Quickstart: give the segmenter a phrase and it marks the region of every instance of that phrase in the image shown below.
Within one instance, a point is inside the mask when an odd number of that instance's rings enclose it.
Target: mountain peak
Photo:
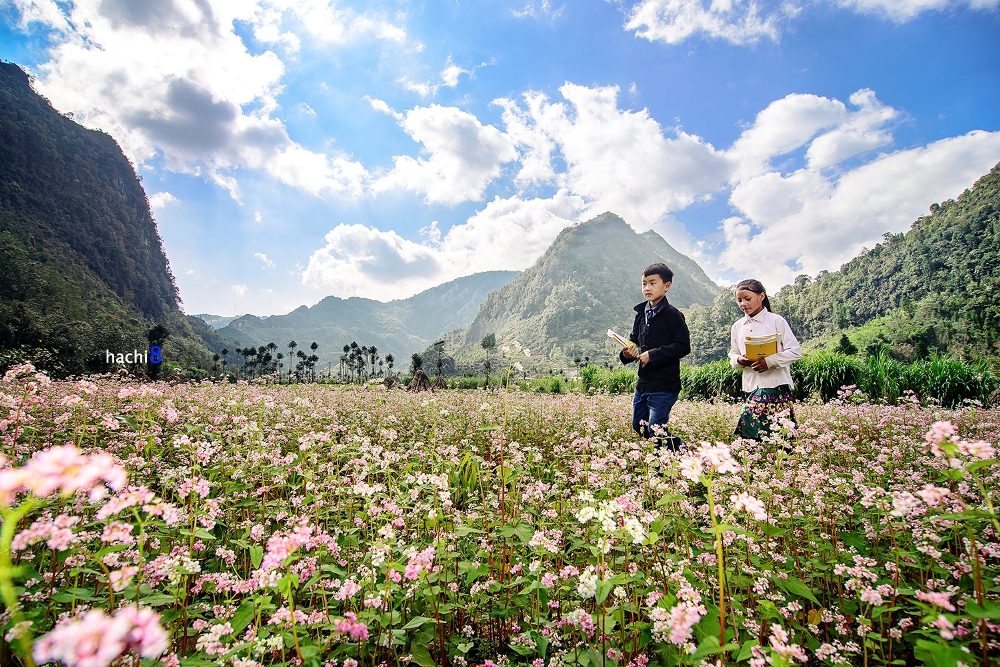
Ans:
[[[683,308],[696,304],[710,305],[720,290],[694,261],[675,250],[655,232],[637,234],[623,218],[611,212],[606,212],[592,219],[564,229],[536,263],[507,285],[489,295],[480,308],[476,318],[457,342],[467,355],[485,334],[495,333],[499,341],[518,340],[532,348],[549,352],[554,348],[589,354],[606,349],[606,329],[631,327],[633,306],[641,300],[641,273],[650,263],[665,262],[675,271],[675,277],[668,298],[673,305]]]

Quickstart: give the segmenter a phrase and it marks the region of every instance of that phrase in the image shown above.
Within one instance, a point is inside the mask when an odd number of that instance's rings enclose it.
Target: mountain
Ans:
[[[221,316],[209,314],[197,314],[192,317],[198,318],[206,323],[214,329],[221,329],[237,318],[236,316],[229,317],[227,316]]]
[[[218,335],[242,347],[257,346],[274,341],[283,352],[288,342],[295,340],[303,349],[312,342],[318,342],[319,367],[337,362],[345,344],[355,341],[363,345],[375,345],[381,354],[392,353],[399,361],[408,358],[411,353],[420,351],[450,330],[467,325],[473,318],[487,294],[510,282],[518,273],[514,271],[490,271],[456,279],[407,298],[386,303],[358,297],[343,299],[333,296],[325,298],[311,308],[303,306],[286,315],[261,318],[251,315],[237,318],[217,331]]]
[[[611,349],[606,330],[612,328],[629,333],[633,317],[633,307],[642,300],[640,287],[642,270],[651,263],[664,262],[673,269],[675,276],[667,297],[670,303],[680,308],[688,308],[696,304],[711,304],[721,290],[694,261],[678,252],[652,230],[639,235],[620,217],[612,213],[605,213],[591,220],[565,229],[536,263],[507,285],[489,295],[468,328],[450,333],[445,347],[461,363],[470,363],[483,354],[478,344],[487,334],[494,333],[499,346],[515,340],[558,363],[565,363],[566,357],[607,355]]]
[[[883,235],[884,241],[842,266],[839,271],[819,273],[815,278],[802,275],[771,298],[776,312],[785,317],[801,341],[837,341],[845,333],[852,345],[869,354],[884,350],[899,359],[909,361],[937,353],[948,353],[965,358],[1000,357],[1000,233],[1000,163],[956,199],[930,205],[930,214],[917,219],[905,233]],[[728,347],[729,326],[740,315],[731,296],[726,296],[710,309],[700,309],[689,317],[695,348],[698,340],[706,343],[697,351],[703,361],[721,357]]]
[[[154,325],[163,326],[171,333],[163,347],[166,362],[191,365],[207,361],[208,350],[191,329],[178,308],[178,295],[143,188],[129,161],[110,135],[82,127],[55,109],[32,90],[28,75],[16,65],[0,61],[0,305],[0,350],[18,350],[2,357],[21,356],[46,358],[56,372],[79,372],[108,370],[103,353],[148,348],[147,334]]]

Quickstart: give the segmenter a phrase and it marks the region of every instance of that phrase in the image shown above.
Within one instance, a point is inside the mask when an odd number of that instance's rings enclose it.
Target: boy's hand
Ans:
[[[752,362],[752,367],[755,371],[759,372],[763,372],[769,369],[765,358],[760,358]]]
[[[740,356],[737,360],[738,364],[743,367],[748,367],[752,365],[753,361],[748,358],[744,356]]]
[[[650,359],[648,350],[639,355],[638,358],[643,366],[649,363]]]
[[[622,351],[622,355],[626,358],[634,359],[639,356],[637,348],[631,345],[625,347]]]

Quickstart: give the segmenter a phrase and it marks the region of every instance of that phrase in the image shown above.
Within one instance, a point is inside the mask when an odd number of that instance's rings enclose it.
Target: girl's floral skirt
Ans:
[[[748,439],[761,440],[763,436],[771,433],[772,415],[788,410],[789,418],[794,422],[794,412],[792,406],[792,394],[790,385],[781,385],[774,388],[759,388],[749,394],[735,431],[736,435]]]

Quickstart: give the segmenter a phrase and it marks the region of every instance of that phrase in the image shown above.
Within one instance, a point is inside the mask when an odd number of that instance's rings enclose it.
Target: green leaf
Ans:
[[[722,646],[719,645],[718,638],[714,635],[708,635],[702,641],[694,654],[690,656],[689,661],[695,662],[709,655],[735,650],[740,648],[739,644],[729,643]]]
[[[253,619],[255,614],[255,608],[254,603],[250,600],[245,600],[236,611],[231,622],[233,630],[233,634],[237,635],[243,631],[250,623]]]
[[[461,643],[457,645],[457,649],[464,654],[469,652],[474,645],[472,641],[467,643]]]
[[[973,472],[985,467],[1000,464],[1000,460],[994,459],[984,460],[974,462],[966,466],[966,470]]]
[[[421,626],[427,623],[434,622],[434,619],[429,618],[421,616],[416,616],[403,626],[402,630],[408,630],[416,628]]]
[[[259,545],[254,545],[249,548],[251,558],[251,562],[254,569],[258,569],[261,565],[263,554],[263,547]]]
[[[958,649],[924,640],[918,640],[916,648],[914,650],[914,656],[925,664],[931,667],[956,667],[960,660],[964,662],[970,659],[968,655]]]
[[[673,494],[665,494],[656,502],[656,506],[658,507],[683,500],[685,498],[679,495]]]
[[[409,651],[413,661],[421,667],[435,667],[436,663],[430,655],[429,651],[423,646],[416,643],[411,643]]]
[[[596,599],[597,604],[603,603],[613,589],[614,585],[613,581],[607,580],[609,581],[603,581],[598,583],[595,600]]]
[[[741,662],[752,657],[752,648],[760,645],[758,640],[747,640],[743,645],[737,658],[737,662]]]
[[[1000,619],[1000,609],[992,602],[985,599],[983,607],[971,601],[966,604],[965,611],[968,615],[978,619]]]
[[[155,593],[139,600],[144,605],[153,607],[176,603],[176,599],[174,596],[162,593]]]
[[[809,587],[802,581],[794,577],[789,576],[786,580],[774,576],[772,579],[778,586],[791,593],[809,600],[813,602],[817,605],[821,605]]]

